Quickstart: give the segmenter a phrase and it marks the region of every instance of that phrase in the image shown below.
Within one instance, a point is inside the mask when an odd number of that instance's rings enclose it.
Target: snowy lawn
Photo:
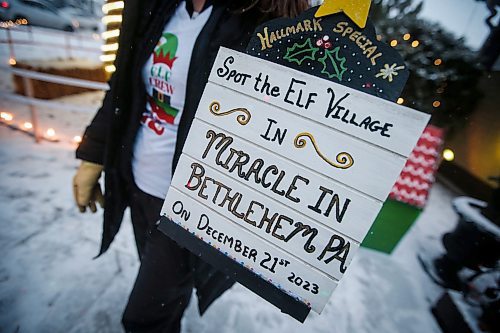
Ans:
[[[121,332],[120,317],[138,269],[138,262],[129,219],[127,218],[117,240],[107,254],[96,260],[92,259],[99,249],[101,213],[81,215],[74,206],[71,190],[71,179],[78,163],[74,158],[75,145],[71,141],[72,136],[81,134],[92,115],[66,111],[40,110],[42,128],[55,128],[61,142],[35,144],[32,137],[0,125],[0,249],[2,256],[0,263],[0,332],[14,333],[39,332]],[[429,204],[416,224],[391,256],[365,249],[360,250],[322,314],[311,313],[305,324],[300,324],[239,285],[234,287],[216,302],[201,319],[198,314],[194,297],[183,320],[183,332],[201,333],[332,332],[395,332],[440,332],[429,309],[442,291],[427,278],[415,257],[422,248],[435,253],[441,250],[440,235],[454,227],[456,219],[451,207],[451,200],[455,195],[439,183],[432,190]],[[64,102],[97,107],[103,93],[88,93],[77,96],[63,98]],[[29,120],[26,107],[0,101],[0,110],[13,113],[16,121]]]

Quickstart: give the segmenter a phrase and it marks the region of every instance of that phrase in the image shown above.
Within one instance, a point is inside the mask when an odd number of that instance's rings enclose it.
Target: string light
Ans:
[[[407,41],[411,38],[411,35],[408,33],[407,33],[405,34],[404,34],[403,38],[406,42]]]
[[[17,63],[16,59],[12,57],[10,58],[9,59],[9,63],[11,66],[15,66]]]
[[[416,40],[412,42],[411,46],[414,48],[418,47],[420,43],[418,40]]]
[[[56,130],[53,128],[48,128],[45,132],[43,138],[50,141],[55,142],[59,141],[57,138]],[[15,124],[16,128],[17,128],[25,132],[31,132],[34,128],[33,124],[29,120],[19,125]],[[6,122],[10,122],[14,120],[14,116],[10,113],[1,111],[0,114],[0,121]],[[72,141],[78,144],[82,142],[82,137],[78,135],[73,137]]]
[[[102,19],[102,21],[106,26],[106,30],[100,35],[106,44],[100,47],[104,54],[100,56],[100,60],[103,62],[104,70],[108,73],[112,73],[116,71],[116,67],[114,66],[114,62],[116,59],[116,53],[119,48],[119,45],[117,39],[120,35],[120,25],[123,19],[122,14],[125,5],[125,1],[119,1],[107,0],[105,4],[103,5],[102,10],[105,15]]]
[[[124,8],[124,1],[118,1],[114,2],[105,4],[102,6],[102,10],[104,14],[108,14],[111,11]]]
[[[398,98],[397,103],[398,104],[400,105],[404,103],[404,99],[402,98]]]
[[[453,150],[447,148],[446,150],[445,148],[442,155],[445,160],[450,162],[454,160],[455,158],[455,152],[454,154]]]
[[[396,47],[398,45],[398,41],[396,40],[392,40],[390,43],[390,44],[392,47]]]
[[[439,58],[435,60],[434,63],[435,66],[438,66],[442,64],[442,59]]]
[[[26,25],[28,24],[28,20],[26,19],[17,19],[14,21],[10,20],[6,21],[1,21],[0,23],[0,27],[3,28],[7,29],[8,28],[22,25]]]
[[[12,114],[5,112],[0,112],[0,118],[3,120],[8,122],[13,120],[13,118],[14,118]]]
[[[441,106],[441,102],[436,100],[437,101],[434,101],[432,105],[433,105],[433,107],[437,108]]]

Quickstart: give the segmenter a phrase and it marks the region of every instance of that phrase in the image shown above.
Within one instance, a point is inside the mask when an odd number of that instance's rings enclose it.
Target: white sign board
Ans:
[[[161,213],[198,238],[285,292],[308,305],[317,313],[321,312],[347,268],[374,220],[429,119],[427,115],[331,82],[273,63],[223,48],[219,53],[200,103]]]

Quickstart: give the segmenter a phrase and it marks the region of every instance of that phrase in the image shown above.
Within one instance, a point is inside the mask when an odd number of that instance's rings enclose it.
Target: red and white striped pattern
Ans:
[[[439,166],[444,134],[442,129],[429,125],[424,131],[416,146],[410,155],[405,166],[402,171],[399,178],[393,187],[389,196],[392,199],[412,205],[421,208],[426,204],[430,189],[435,179],[435,174]]]

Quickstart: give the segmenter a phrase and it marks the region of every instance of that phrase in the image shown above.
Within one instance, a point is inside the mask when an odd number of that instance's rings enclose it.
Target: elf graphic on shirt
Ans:
[[[148,95],[148,103],[152,112],[144,112],[141,122],[146,125],[158,135],[162,135],[164,131],[163,124],[173,124],[179,110],[171,106],[171,98],[175,89],[170,82],[170,78],[175,60],[177,59],[176,54],[178,46],[178,38],[174,34],[168,33],[164,33],[153,53],[153,63],[150,69],[149,78],[149,83],[152,88],[152,95]]]

